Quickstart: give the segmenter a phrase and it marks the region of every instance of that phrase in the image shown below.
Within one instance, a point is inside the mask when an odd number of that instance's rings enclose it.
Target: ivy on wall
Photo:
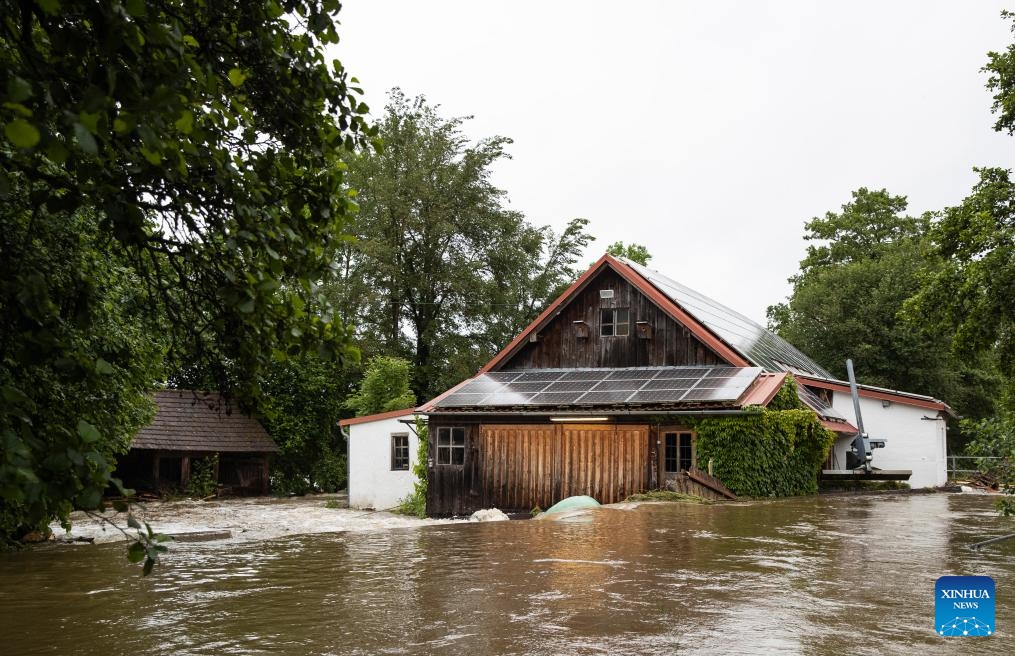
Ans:
[[[816,414],[799,401],[794,380],[789,377],[767,408],[756,408],[744,415],[709,417],[694,422],[698,437],[697,445],[698,463],[704,463],[712,459],[714,474],[731,490],[739,496],[789,496],[816,493],[818,475],[836,436],[821,424]]]

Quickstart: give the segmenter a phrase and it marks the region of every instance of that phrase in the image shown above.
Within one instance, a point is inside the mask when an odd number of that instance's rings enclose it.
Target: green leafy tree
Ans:
[[[270,366],[261,384],[263,392],[260,410],[267,430],[280,449],[280,453],[273,458],[271,475],[273,491],[282,494],[302,494],[311,490],[333,492],[343,488],[347,480],[346,444],[337,422],[348,414],[345,402],[359,373],[358,368],[333,360],[321,359],[312,353]]]
[[[852,193],[852,200],[838,212],[829,212],[806,223],[806,239],[813,242],[800,264],[802,272],[790,279],[794,289],[788,302],[770,307],[768,314],[771,327],[838,377],[845,378],[845,359],[853,358],[864,382],[894,389],[902,389],[942,397],[963,412],[981,416],[991,412],[996,378],[988,365],[953,357],[950,350],[951,332],[908,319],[901,312],[907,300],[920,290],[922,278],[939,270],[942,264],[939,258],[927,256],[930,216],[912,217],[905,214],[907,198],[862,188]]]
[[[623,241],[616,241],[607,248],[606,253],[615,257],[622,257],[642,265],[647,266],[652,257],[645,246],[639,244],[633,243],[625,245]]]
[[[5,539],[17,528],[66,515],[71,505],[94,508],[109,479],[110,458],[139,424],[141,403],[133,402],[151,382],[149,371],[162,356],[152,343],[107,349],[101,319],[118,313],[117,300],[107,297],[104,266],[85,266],[76,273],[64,259],[123,262],[132,289],[141,299],[136,308],[172,363],[183,353],[199,356],[227,387],[229,370],[241,397],[257,398],[259,374],[269,363],[310,348],[325,356],[353,357],[346,330],[333,322],[319,286],[328,277],[354,202],[345,194],[339,154],[364,146],[376,132],[363,121],[368,108],[355,98],[360,93],[338,62],[325,61],[324,46],[336,42],[337,0],[233,3],[189,1],[40,0],[5,4],[0,19],[0,259],[4,264],[0,310],[4,323],[0,362],[2,460],[0,467]],[[82,216],[95,218],[90,240],[76,252],[38,246],[43,239],[66,234]]]
[[[409,359],[413,366],[412,389],[421,397],[430,396],[469,375],[540,311],[559,289],[574,278],[576,260],[589,240],[584,219],[572,221],[561,234],[528,224],[520,213],[505,208],[505,192],[490,183],[490,168],[505,156],[510,140],[496,136],[471,143],[461,131],[465,118],[445,119],[422,97],[410,100],[394,89],[379,125],[384,151],[363,154],[349,162],[351,186],[359,192],[360,211],[356,227],[357,241],[348,244],[337,260],[343,281],[331,289],[332,301],[346,319],[359,327],[358,338],[365,353],[393,355]]]
[[[356,412],[356,416],[363,416],[413,407],[416,403],[416,398],[409,388],[410,374],[410,363],[403,359],[387,356],[376,356],[368,361],[365,372],[357,392],[349,397],[346,402],[346,407]]]

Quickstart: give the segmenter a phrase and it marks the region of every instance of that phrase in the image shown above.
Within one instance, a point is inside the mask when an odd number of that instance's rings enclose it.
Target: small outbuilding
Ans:
[[[231,494],[265,494],[270,491],[269,464],[271,455],[280,450],[260,423],[223,399],[220,394],[182,390],[164,390],[153,393],[157,411],[152,423],[142,429],[132,441],[130,451],[118,464],[118,474],[128,486],[157,492],[186,489],[196,461],[216,456],[214,475],[220,486]]]
[[[349,504],[351,508],[389,509],[395,507],[413,491],[415,478],[411,470],[416,463],[419,441],[414,427],[416,415],[412,408],[384,413],[342,420],[338,423],[347,436],[349,473],[348,482]]]
[[[545,508],[570,495],[590,495],[604,503],[620,501],[632,493],[666,487],[685,476],[699,477],[713,459],[719,477],[738,495],[796,494],[815,489],[821,469],[845,469],[845,452],[857,431],[849,387],[789,343],[743,315],[644,266],[606,254],[474,376],[419,408],[428,418],[428,515],[462,515],[487,506],[513,511]],[[888,440],[886,447],[874,451],[875,468],[912,470],[911,487],[937,486],[946,482],[945,419],[951,412],[944,402],[924,395],[860,385],[858,394],[867,434]],[[796,423],[763,435],[758,413],[767,407]],[[386,428],[376,439],[386,448]]]

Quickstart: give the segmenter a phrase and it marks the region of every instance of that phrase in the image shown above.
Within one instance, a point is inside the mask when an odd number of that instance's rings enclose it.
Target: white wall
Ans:
[[[356,424],[346,427],[349,432],[348,452],[349,460],[349,481],[348,488],[350,508],[372,508],[378,510],[390,509],[395,506],[414,489],[414,477],[411,470],[417,459],[418,438],[409,426],[399,421],[414,418],[410,415]],[[391,471],[391,438],[392,434],[408,434],[410,467],[408,471]]]
[[[946,422],[938,417],[938,411],[907,405],[893,401],[885,408],[881,400],[860,397],[860,407],[866,433],[871,438],[883,438],[887,440],[885,448],[873,450],[873,466],[883,469],[907,469],[913,472],[908,482],[911,488],[933,487],[947,483],[946,458]],[[850,393],[833,392],[833,406],[855,424],[855,416]],[[844,469],[846,465],[845,453],[851,441],[851,437],[837,439],[834,448],[837,468]]]

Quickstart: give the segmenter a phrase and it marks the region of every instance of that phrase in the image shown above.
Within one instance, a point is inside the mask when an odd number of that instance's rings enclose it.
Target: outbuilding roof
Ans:
[[[279,448],[258,421],[241,413],[238,408],[229,404],[217,393],[208,393],[185,390],[163,390],[154,393],[154,399],[158,407],[154,420],[136,435],[131,445],[133,449],[204,452],[238,452],[269,453],[278,452]]]

